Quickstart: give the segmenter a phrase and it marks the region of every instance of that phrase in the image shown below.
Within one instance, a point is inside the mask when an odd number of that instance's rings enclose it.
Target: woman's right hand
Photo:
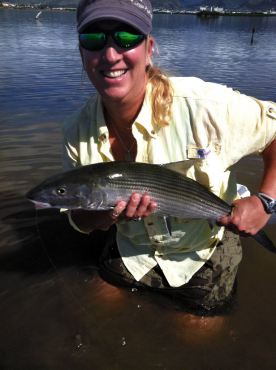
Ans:
[[[133,193],[128,202],[123,201],[119,201],[113,210],[107,211],[71,210],[71,217],[73,221],[78,227],[81,230],[87,233],[89,233],[95,230],[107,230],[115,223],[122,219],[131,220],[135,220],[146,217],[153,213],[157,207],[157,204],[151,200],[149,195],[147,194],[142,195],[137,193]]]

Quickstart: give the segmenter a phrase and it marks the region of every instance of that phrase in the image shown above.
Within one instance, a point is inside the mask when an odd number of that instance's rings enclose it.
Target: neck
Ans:
[[[144,100],[145,92],[145,88],[139,95],[130,100],[120,101],[113,101],[107,100],[103,98],[103,109],[106,121],[108,126],[114,125],[120,130],[130,129],[132,125],[139,113],[141,109]]]
[[[109,141],[111,146],[111,150],[116,161],[117,160],[122,160],[131,161],[136,158],[137,150],[136,140],[135,139],[132,132],[132,125],[138,113],[131,112],[128,107],[121,109],[112,110],[109,105],[108,111],[104,106],[104,112],[105,118],[109,133]],[[122,108],[121,104],[119,108]]]
[[[131,127],[141,108],[140,104],[135,110],[134,107],[122,106],[121,105],[120,106],[110,107],[109,105],[107,110],[104,106],[104,113],[106,121],[108,127],[112,126],[116,126],[120,131],[128,130],[132,128]]]

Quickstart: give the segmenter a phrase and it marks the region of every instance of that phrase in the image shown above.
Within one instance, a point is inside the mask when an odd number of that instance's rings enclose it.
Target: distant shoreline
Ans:
[[[257,17],[264,16],[276,16],[276,11],[234,11],[212,12],[202,12],[198,10],[174,10],[158,9],[154,9],[153,12],[155,14],[161,14],[176,15],[174,14],[183,15],[194,15],[198,16],[202,18],[216,18],[220,16],[259,16]],[[0,1],[0,9],[31,9],[39,11],[76,11],[76,8],[64,7],[53,7],[34,5],[22,5],[8,4],[3,5]]]

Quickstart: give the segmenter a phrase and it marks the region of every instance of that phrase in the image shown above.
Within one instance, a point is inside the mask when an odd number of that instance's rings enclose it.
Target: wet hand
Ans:
[[[130,198],[128,202],[122,201],[118,202],[116,206],[112,212],[111,210],[111,216],[115,222],[122,216],[129,220],[135,220],[149,216],[152,213],[156,210],[157,206],[156,202],[152,201],[149,195],[147,194],[142,195],[137,193],[133,193]]]
[[[233,207],[231,215],[223,217],[218,220],[218,224],[222,225],[235,232],[240,234],[249,236],[254,235],[261,229],[265,226],[271,216],[265,212],[263,205],[259,198],[255,196],[251,196],[234,201],[232,205]]]

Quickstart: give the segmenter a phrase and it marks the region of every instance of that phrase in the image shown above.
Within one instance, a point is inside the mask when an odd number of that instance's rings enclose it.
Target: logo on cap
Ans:
[[[145,5],[143,0],[130,0],[131,3],[137,7],[144,11],[152,18],[152,12],[150,8],[146,5]]]

